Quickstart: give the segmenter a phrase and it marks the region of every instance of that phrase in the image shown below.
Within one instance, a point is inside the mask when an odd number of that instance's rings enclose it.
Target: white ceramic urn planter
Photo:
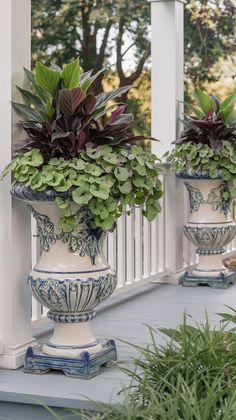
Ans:
[[[48,318],[54,321],[54,332],[48,343],[42,347],[42,350],[35,353],[29,348],[26,357],[25,370],[29,372],[43,373],[51,369],[61,369],[67,375],[87,378],[96,375],[99,371],[101,365],[109,364],[116,359],[116,350],[114,341],[110,340],[102,345],[93,335],[90,323],[96,313],[94,309],[98,304],[109,297],[113,292],[117,283],[116,273],[109,267],[103,252],[103,243],[106,233],[100,229],[91,229],[90,224],[92,219],[88,208],[72,203],[72,209],[77,221],[77,230],[71,233],[62,233],[57,227],[60,216],[60,211],[54,201],[56,194],[61,196],[65,193],[56,193],[52,188],[39,193],[20,184],[16,184],[12,188],[11,193],[16,198],[26,200],[28,206],[37,222],[40,245],[40,259],[29,275],[28,281],[33,294],[37,301],[49,309]]]
[[[236,273],[223,266],[223,255],[225,251],[225,246],[229,244],[234,238],[236,234],[236,224],[232,219],[232,206],[231,200],[224,199],[224,193],[228,191],[228,184],[220,178],[214,179],[209,178],[208,173],[199,173],[191,175],[181,173],[176,175],[183,179],[189,194],[189,199],[190,215],[188,223],[184,227],[184,232],[187,238],[197,247],[196,251],[199,256],[199,262],[192,272],[186,272],[181,280],[183,286],[194,286],[206,284],[212,287],[219,288],[227,288],[229,284],[236,281]]]

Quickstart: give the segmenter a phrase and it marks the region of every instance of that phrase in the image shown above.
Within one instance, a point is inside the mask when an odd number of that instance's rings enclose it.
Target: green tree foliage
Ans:
[[[49,64],[52,60],[61,66],[63,62],[67,62],[79,55],[84,72],[94,68],[94,73],[106,65],[116,64],[120,86],[131,85],[139,78],[142,73],[145,63],[150,55],[150,43],[148,38],[150,22],[150,5],[144,0],[120,0],[116,1],[104,0],[32,0],[32,39],[33,65],[37,59]],[[132,69],[127,74],[124,68],[124,58],[132,52],[133,61]],[[98,82],[97,91],[102,86]],[[114,63],[111,63],[110,57],[114,58]]]
[[[231,60],[236,64],[235,48],[236,36],[236,17],[235,0],[190,0],[186,6],[185,11],[185,72],[187,81],[200,85],[207,80],[209,82],[218,80],[221,76],[221,68],[217,69],[214,66],[220,58]]]
[[[48,65],[51,61],[60,65],[64,62],[68,62],[79,55],[84,72],[93,68],[95,73],[104,66],[112,65],[112,76],[116,72],[115,86],[135,85],[128,95],[129,110],[135,114],[138,119],[137,131],[142,132],[148,135],[150,131],[150,93],[150,72],[148,64],[150,57],[150,44],[149,40],[150,26],[150,4],[145,0],[32,0],[32,56],[33,66],[38,59]],[[203,86],[207,89],[206,80],[210,83],[222,77],[222,62],[227,59],[230,63],[227,67],[232,69],[235,64],[235,37],[236,23],[235,0],[189,0],[185,7],[185,68],[187,97],[193,86]],[[101,89],[101,79],[98,79],[96,87],[98,93]],[[127,61],[128,57],[133,64],[127,68]],[[120,100],[127,100],[126,92]]]

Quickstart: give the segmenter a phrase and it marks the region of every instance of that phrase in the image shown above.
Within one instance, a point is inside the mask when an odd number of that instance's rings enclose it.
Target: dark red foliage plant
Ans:
[[[25,101],[25,104],[13,103],[16,109],[27,116],[27,120],[19,122],[20,126],[24,129],[28,137],[18,144],[15,152],[25,152],[35,149],[39,149],[46,163],[53,157],[62,157],[67,160],[77,157],[88,145],[94,148],[105,144],[110,146],[127,145],[132,141],[145,139],[143,136],[136,136],[131,132],[135,122],[133,115],[125,112],[126,108],[125,104],[113,102],[131,87],[130,86],[118,88],[109,92],[103,92],[96,96],[93,92],[93,83],[96,79],[105,69],[103,69],[93,76],[91,71],[81,74],[79,60],[76,59],[62,68],[48,68],[41,63],[37,63],[34,72],[24,69],[29,79],[31,90],[28,91],[18,87]]]

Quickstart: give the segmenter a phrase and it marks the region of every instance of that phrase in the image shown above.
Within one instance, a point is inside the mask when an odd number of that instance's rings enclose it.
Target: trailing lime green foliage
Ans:
[[[171,163],[171,168],[177,173],[185,172],[190,175],[200,172],[207,172],[212,179],[216,178],[220,173],[223,180],[229,182],[229,187],[232,199],[236,197],[236,189],[233,185],[233,181],[236,177],[236,145],[228,141],[223,141],[223,148],[214,150],[206,144],[197,143],[197,145],[190,142],[179,145],[172,151],[168,159]]]
[[[71,206],[72,202],[82,205],[87,205],[94,217],[95,227],[100,227],[105,230],[111,230],[116,220],[126,209],[126,204],[130,207],[145,205],[144,215],[149,221],[153,220],[161,209],[159,200],[162,195],[161,183],[158,179],[158,172],[155,155],[145,152],[140,147],[124,148],[120,147],[114,148],[104,145],[95,149],[87,147],[86,151],[81,152],[79,157],[68,160],[61,158],[53,158],[44,166],[43,157],[39,150],[35,149],[20,155],[9,164],[1,175],[5,176],[11,169],[13,173],[13,179],[37,191],[44,191],[48,186],[59,192],[69,192],[68,200],[57,197],[56,202],[61,211],[61,218],[58,227],[65,232],[73,231],[77,225]]]
[[[123,369],[131,379],[131,384],[124,389],[124,403],[118,406],[93,403],[94,413],[70,410],[73,419],[79,418],[85,420],[208,420],[235,420],[236,416],[236,340],[235,327],[230,327],[228,321],[236,323],[236,313],[234,309],[232,314],[220,314],[223,321],[218,329],[212,329],[208,320],[202,325],[188,325],[186,315],[184,321],[176,330],[163,328],[159,330],[166,339],[163,345],[158,344],[160,340],[159,333],[150,328],[151,344],[147,347],[134,346],[140,353],[139,357],[131,360],[131,368]]]

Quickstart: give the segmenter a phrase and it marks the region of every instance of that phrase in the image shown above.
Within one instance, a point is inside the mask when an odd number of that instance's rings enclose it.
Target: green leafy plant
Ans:
[[[57,67],[49,68],[38,62],[33,73],[25,69],[31,84],[31,92],[18,87],[25,100],[25,104],[13,103],[14,107],[21,113],[26,114],[29,119],[19,123],[29,136],[17,146],[15,158],[2,172],[1,177],[5,176],[9,171],[13,171],[13,180],[39,192],[52,187],[56,192],[56,202],[61,211],[59,228],[65,232],[72,232],[76,226],[76,219],[73,212],[73,203],[88,207],[93,217],[93,228],[100,228],[104,230],[114,229],[116,219],[129,207],[144,206],[143,214],[149,221],[153,220],[161,209],[159,200],[162,195],[162,186],[158,178],[157,157],[153,154],[144,151],[131,142],[144,139],[142,136],[135,136],[131,130],[134,124],[133,114],[125,114],[126,104],[111,103],[116,97],[127,91],[130,87],[124,87],[95,96],[92,92],[93,83],[103,70],[92,76],[92,71],[81,73],[78,58],[61,69]]]
[[[199,89],[197,89],[194,94],[197,106],[186,104],[186,107],[190,114],[185,114],[185,117],[183,121],[185,128],[180,137],[176,142],[176,144],[188,143],[190,142],[194,144],[206,144],[214,150],[218,150],[223,148],[223,141],[227,140],[231,142],[235,145],[236,143],[236,115],[234,109],[234,104],[236,100],[236,93],[227,97],[222,103],[215,95],[208,95]]]
[[[79,60],[78,58],[62,68],[49,68],[40,63],[36,64],[34,73],[24,69],[31,84],[31,92],[18,87],[26,104],[12,103],[19,113],[23,113],[28,117],[28,121],[20,121],[19,125],[27,132],[28,137],[16,147],[16,151],[21,152],[26,152],[36,148],[40,150],[45,163],[52,157],[62,157],[67,160],[77,156],[91,143],[94,147],[105,144],[114,146],[120,144],[124,144],[131,141],[145,139],[133,135],[131,129],[134,123],[133,114],[124,114],[127,105],[110,102],[128,90],[130,86],[119,88],[109,92],[103,92],[96,96],[92,93],[93,84],[97,78],[106,69],[103,69],[93,76],[91,71],[81,74]],[[110,110],[110,116],[106,115]]]
[[[133,346],[140,354],[129,363],[129,368],[121,368],[127,373],[131,380],[130,384],[123,389],[124,395],[124,403],[117,406],[109,404],[101,404],[94,402],[92,406],[94,412],[87,412],[71,410],[72,418],[77,418],[97,420],[108,420],[112,419],[123,420],[171,420],[175,419],[190,420],[234,420],[236,411],[236,342],[235,327],[228,323],[236,323],[235,310],[233,312],[220,314],[222,323],[216,328],[212,328],[207,318],[204,324],[190,325],[186,314],[182,323],[177,329],[163,328],[157,331],[149,327],[151,342],[149,346]],[[165,339],[164,344],[158,344],[160,332]]]
[[[162,195],[161,183],[158,179],[158,170],[156,166],[156,156],[143,151],[140,147],[134,146],[130,148],[112,147],[104,145],[94,149],[90,147],[80,153],[80,157],[66,160],[62,157],[50,159],[44,166],[42,153],[37,148],[21,154],[8,165],[2,175],[3,176],[12,169],[14,181],[21,183],[37,191],[43,191],[49,187],[54,189],[58,194],[55,200],[61,211],[59,226],[64,232],[71,232],[76,227],[76,219],[73,215],[72,204],[86,205],[94,217],[94,228],[99,227],[105,230],[111,230],[116,220],[125,210],[127,205],[131,207],[145,205],[144,215],[149,220],[153,220],[161,209],[158,201]],[[61,193],[66,193],[65,197],[61,197]]]
[[[167,158],[171,164],[171,168],[178,173],[185,173],[192,176],[195,173],[204,172],[208,174],[210,178],[216,178],[219,176],[230,184],[230,191],[232,198],[236,197],[236,190],[232,182],[236,177],[236,115],[234,109],[234,104],[236,100],[236,93],[230,96],[220,103],[218,99],[212,95],[207,95],[200,90],[196,90],[195,96],[198,106],[186,104],[186,108],[190,112],[183,121],[185,128],[180,137],[175,143],[176,145]]]
[[[176,147],[171,153],[169,158],[171,162],[171,168],[177,173],[186,173],[190,175],[203,172],[208,174],[213,179],[220,175],[224,181],[228,182],[230,194],[232,198],[236,198],[236,189],[233,182],[236,177],[236,146],[229,141],[222,141],[223,148],[214,150],[206,144],[198,143],[199,144],[185,143],[176,146]],[[224,197],[227,199],[230,197]]]

